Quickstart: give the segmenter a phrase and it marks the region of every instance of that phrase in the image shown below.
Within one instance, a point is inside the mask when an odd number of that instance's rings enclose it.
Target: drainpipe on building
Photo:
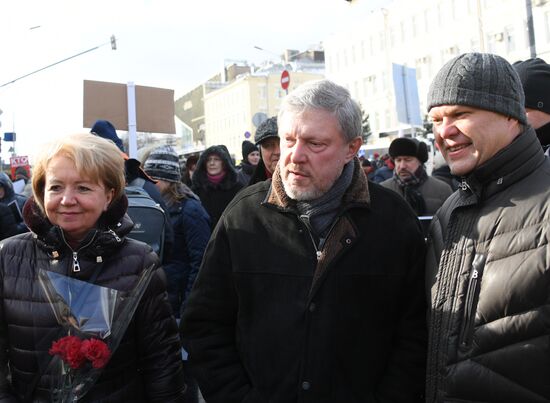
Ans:
[[[483,24],[482,13],[481,0],[477,0],[477,8],[478,24],[479,36],[480,48],[480,52],[485,52],[485,46],[484,35]]]
[[[530,55],[531,59],[536,57],[535,36],[533,20],[531,0],[526,0],[526,4],[527,24]]]

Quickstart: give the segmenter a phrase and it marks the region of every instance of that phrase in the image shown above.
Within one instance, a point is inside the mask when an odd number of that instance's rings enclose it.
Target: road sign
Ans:
[[[411,125],[412,126],[422,126],[422,120],[420,112],[419,100],[416,76],[416,70],[403,65],[393,64],[393,79],[397,113],[399,122]]]
[[[290,82],[290,76],[288,70],[283,70],[282,74],[281,75],[281,85],[282,89],[287,90],[289,86]]]
[[[25,166],[29,164],[28,157],[29,156],[12,156],[14,157],[10,157],[10,165],[13,167]]]

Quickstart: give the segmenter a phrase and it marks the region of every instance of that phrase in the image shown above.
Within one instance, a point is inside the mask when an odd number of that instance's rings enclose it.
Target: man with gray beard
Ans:
[[[367,181],[356,154],[361,144],[361,111],[346,89],[325,79],[300,86],[283,100],[278,118],[281,155],[272,179],[246,188],[229,204],[214,231],[204,257],[202,266],[183,318],[183,337],[190,363],[207,402],[228,402],[421,402],[424,384],[426,332],[423,275],[424,242],[420,226],[409,206],[397,194]]]

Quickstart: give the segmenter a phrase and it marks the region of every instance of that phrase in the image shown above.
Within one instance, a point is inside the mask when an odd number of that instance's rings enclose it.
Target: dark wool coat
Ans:
[[[461,188],[448,199],[437,214],[431,226],[427,259],[427,279],[431,288],[431,314],[427,390],[427,402],[484,402],[521,403],[550,402],[550,246],[550,160],[544,156],[533,130],[530,128],[509,145],[463,180]]]
[[[243,186],[243,184],[239,182],[236,169],[226,148],[222,146],[211,146],[202,153],[198,161],[192,180],[192,189],[195,194],[199,196],[202,204],[210,217],[212,229],[214,227],[228,204]],[[226,171],[226,175],[220,184],[215,184],[209,181],[207,176],[206,163],[208,156],[215,153],[222,159]]]
[[[262,182],[244,189],[227,208],[211,237],[195,287],[192,292],[183,319],[184,345],[190,355],[190,362],[205,398],[209,403],[262,402],[293,403],[420,402],[424,386],[426,333],[423,277],[424,243],[419,224],[408,205],[395,193],[368,182],[356,160],[352,182],[343,198],[342,208],[322,250],[317,251],[310,234],[298,216],[293,202],[284,193],[277,169],[272,181]]]
[[[419,186],[418,190],[423,197],[426,207],[425,215],[432,216],[440,208],[443,203],[453,192],[450,186],[446,183],[436,178],[428,176],[426,181]],[[400,186],[396,179],[393,177],[380,183],[380,185],[394,191],[404,198],[405,198],[404,189]]]
[[[56,340],[60,329],[37,278],[39,268],[53,271],[84,281],[89,280],[96,268],[102,265],[94,283],[121,291],[131,291],[144,268],[158,264],[158,258],[147,245],[125,237],[133,225],[125,213],[127,202],[125,196],[100,217],[99,229],[90,232],[75,255],[65,242],[59,227],[51,225],[31,199],[25,206],[25,220],[33,232],[15,236],[0,243],[0,402],[18,402],[31,388],[38,374],[43,374],[35,390],[33,402],[50,402],[50,375],[40,369],[49,360],[48,349],[51,345],[51,335]],[[118,347],[95,386],[81,401],[109,403],[122,402],[180,402],[184,386],[181,369],[180,346],[177,326],[168,303],[163,272],[156,270]],[[80,272],[73,271],[73,258],[79,259]],[[11,386],[8,380],[8,370],[11,375]]]

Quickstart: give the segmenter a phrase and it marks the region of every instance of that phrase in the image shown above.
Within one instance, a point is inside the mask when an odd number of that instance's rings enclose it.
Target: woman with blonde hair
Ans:
[[[77,134],[53,141],[44,148],[35,165],[32,181],[33,195],[26,204],[23,213],[25,222],[32,232],[4,240],[0,245],[0,401],[65,401],[65,396],[70,396],[71,401],[83,398],[88,402],[181,402],[184,388],[177,328],[167,300],[165,285],[156,256],[148,245],[126,237],[134,225],[126,214],[127,201],[124,191],[124,161],[117,147],[111,142],[90,134]]]

